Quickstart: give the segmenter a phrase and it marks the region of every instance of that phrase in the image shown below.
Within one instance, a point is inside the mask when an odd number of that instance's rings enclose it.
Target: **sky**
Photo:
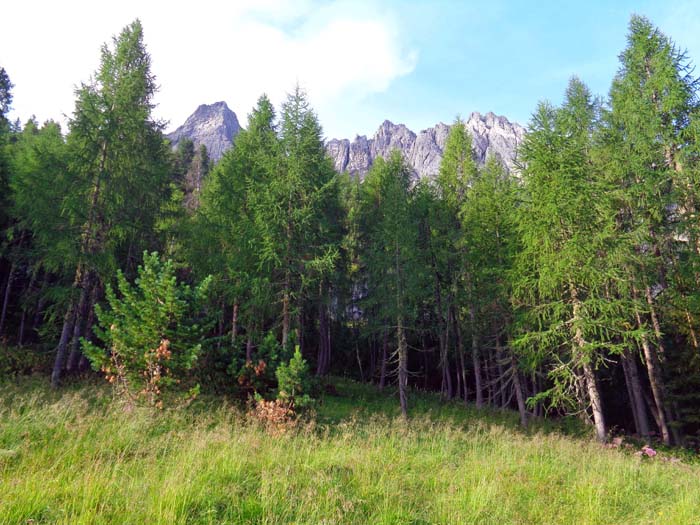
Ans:
[[[73,110],[75,87],[88,80],[98,67],[101,46],[137,17],[144,26],[144,38],[160,88],[155,100],[155,116],[168,122],[167,131],[179,126],[200,104],[225,100],[245,127],[248,114],[261,94],[266,93],[278,107],[297,83],[305,89],[328,138],[352,138],[358,134],[372,135],[384,119],[404,124],[416,131],[478,111],[484,113],[490,111],[526,125],[539,100],[559,103],[569,78],[577,74],[595,93],[605,97],[618,66],[617,57],[624,47],[630,14],[645,15],[684,50],[693,62],[700,63],[700,0],[557,0],[420,0],[309,0],[147,1],[23,0],[3,5],[0,26],[0,61],[14,85],[11,118],[26,121],[32,114],[41,122],[52,118],[65,125]]]

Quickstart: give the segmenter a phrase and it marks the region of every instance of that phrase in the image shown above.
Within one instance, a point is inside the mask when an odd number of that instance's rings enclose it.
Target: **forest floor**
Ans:
[[[0,382],[0,524],[59,524],[433,524],[700,524],[700,465],[689,456],[680,460],[665,451],[652,458],[635,455],[640,446],[613,449],[597,444],[585,433],[577,435],[577,424],[535,422],[527,433],[517,429],[517,414],[476,409],[455,403],[443,403],[434,395],[412,393],[409,421],[401,420],[392,394],[346,380],[335,379],[337,394],[324,396],[314,419],[284,433],[272,433],[227,402],[203,396],[187,407],[157,410],[139,408],[128,412],[112,401],[109,389],[100,385],[76,386],[52,392],[42,377]]]

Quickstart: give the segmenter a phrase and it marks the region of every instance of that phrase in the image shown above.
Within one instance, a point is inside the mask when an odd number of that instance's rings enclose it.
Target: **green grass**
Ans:
[[[140,408],[128,414],[110,401],[109,391],[101,386],[86,386],[55,393],[35,379],[0,384],[0,524],[53,523],[74,524],[242,524],[246,523],[363,524],[493,523],[498,524],[629,524],[633,523],[690,524],[700,523],[700,465],[643,459],[628,453],[599,446],[588,438],[565,435],[539,422],[528,434],[518,431],[514,414],[467,409],[456,404],[442,404],[432,395],[414,395],[409,422],[399,419],[395,400],[368,387],[340,379],[337,384],[341,397],[325,397],[314,423],[282,436],[271,436],[224,401],[201,399],[189,407],[155,412]]]

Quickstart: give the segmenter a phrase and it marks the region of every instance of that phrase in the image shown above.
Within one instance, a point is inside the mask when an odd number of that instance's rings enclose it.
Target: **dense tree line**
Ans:
[[[156,86],[138,20],[102,49],[101,64],[92,81],[76,89],[76,105],[65,135],[55,122],[12,124],[7,120],[13,86],[5,70],[0,68],[0,300],[0,333],[6,353],[51,351],[53,385],[98,363],[108,376],[129,361],[161,375],[155,359],[178,361],[183,380],[221,394],[263,392],[291,370],[307,370],[302,358],[314,365],[316,375],[349,374],[382,387],[396,385],[402,414],[410,412],[410,388],[437,390],[447,399],[518,410],[524,426],[533,415],[574,413],[593,425],[599,439],[606,440],[613,425],[647,438],[656,433],[665,444],[685,444],[700,432],[700,221],[700,112],[697,81],[687,56],[645,18],[634,16],[608,99],[595,98],[581,80],[572,78],[561,105],[538,104],[518,153],[518,170],[509,174],[494,157],[478,167],[464,123],[458,118],[451,127],[438,176],[418,181],[400,153],[376,161],[364,180],[335,172],[325,150],[322,129],[301,87],[291,92],[278,115],[268,97],[262,95],[233,147],[212,167],[205,150],[185,140],[173,152],[151,114]]]

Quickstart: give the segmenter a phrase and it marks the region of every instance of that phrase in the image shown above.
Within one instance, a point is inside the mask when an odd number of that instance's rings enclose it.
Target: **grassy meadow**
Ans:
[[[691,458],[675,462],[664,452],[653,458],[641,458],[629,450],[606,448],[561,423],[535,422],[527,433],[518,430],[516,413],[480,411],[454,403],[442,403],[433,395],[413,394],[409,421],[399,418],[397,402],[389,393],[342,379],[336,380],[337,395],[327,395],[318,407],[315,419],[283,434],[268,432],[232,404],[203,397],[186,407],[156,411],[138,408],[128,412],[112,401],[109,389],[103,384],[51,392],[41,379],[20,379],[0,384],[0,524],[431,524],[700,524],[700,466]]]

